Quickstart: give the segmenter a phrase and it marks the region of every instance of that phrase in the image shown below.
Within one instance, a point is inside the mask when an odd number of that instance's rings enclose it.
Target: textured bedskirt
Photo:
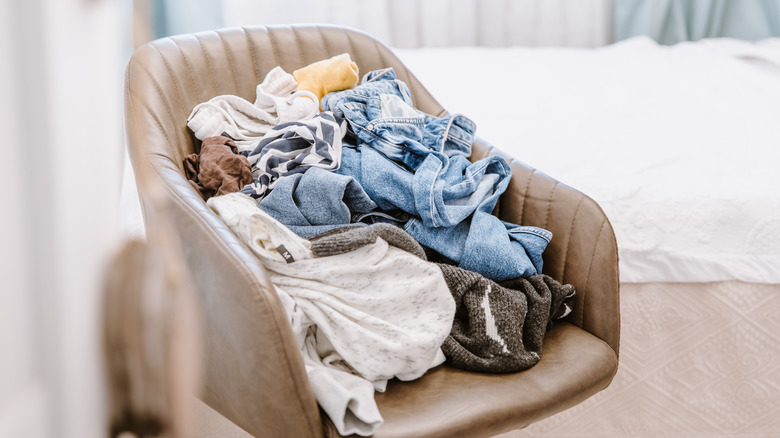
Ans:
[[[621,314],[622,326],[619,370],[611,386],[582,404],[524,429],[503,435],[502,438],[542,437],[776,437],[780,432],[780,286],[731,281],[712,283],[627,283],[621,285]]]

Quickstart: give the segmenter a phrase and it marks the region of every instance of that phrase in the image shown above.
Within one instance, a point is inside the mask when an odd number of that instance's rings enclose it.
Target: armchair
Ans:
[[[137,49],[128,64],[125,81],[126,126],[129,152],[136,175],[144,167],[165,186],[169,214],[199,295],[203,314],[205,363],[203,401],[256,437],[331,437],[339,434],[317,407],[286,315],[260,262],[210,209],[188,183],[181,163],[185,155],[199,151],[199,142],[187,129],[187,117],[194,106],[219,94],[234,94],[253,101],[255,88],[269,70],[278,65],[289,72],[316,61],[349,51],[362,72],[391,66],[410,87],[416,108],[437,117],[447,112],[388,48],[367,34],[355,30],[329,26],[302,26],[233,28],[159,39]],[[617,247],[612,227],[600,207],[591,198],[508,156],[479,138],[473,146],[473,161],[493,153],[506,157],[514,175],[495,212],[503,221],[546,228],[555,235],[544,253],[544,273],[575,286],[577,293],[576,309],[547,333],[540,363],[523,372],[497,375],[468,372],[441,365],[414,382],[390,381],[386,392],[375,394],[384,422],[375,437],[417,437],[490,436],[523,427],[578,404],[609,385],[617,369],[620,321]],[[147,229],[158,227],[162,214],[149,203],[141,185],[140,194]]]

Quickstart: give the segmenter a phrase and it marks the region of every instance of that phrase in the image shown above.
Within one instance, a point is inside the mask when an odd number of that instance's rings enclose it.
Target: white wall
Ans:
[[[0,278],[0,437],[105,437],[104,407],[105,403],[101,345],[100,296],[102,268],[117,239],[116,215],[121,174],[123,29],[120,11],[126,0],[27,0],[20,2],[0,2],[0,124],[3,134],[0,152]]]

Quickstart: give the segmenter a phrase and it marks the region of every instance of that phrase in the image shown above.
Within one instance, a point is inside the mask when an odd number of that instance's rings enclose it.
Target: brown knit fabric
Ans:
[[[251,167],[246,157],[238,153],[235,143],[230,139],[223,136],[204,138],[199,154],[191,154],[186,156],[183,161],[185,173],[191,185],[205,201],[211,197],[239,191],[247,184],[252,182],[252,174]]]

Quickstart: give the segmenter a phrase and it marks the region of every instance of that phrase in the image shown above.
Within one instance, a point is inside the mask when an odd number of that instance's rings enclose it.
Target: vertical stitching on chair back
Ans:
[[[241,92],[232,51],[226,40],[221,33],[215,32],[221,43],[230,67],[232,77],[236,94],[240,94]]]
[[[524,218],[525,206],[527,197],[530,184],[532,179],[536,173],[536,169],[533,169],[529,174],[524,187],[522,197],[522,202],[520,208],[520,212],[518,220],[521,224]]]
[[[159,96],[165,96],[157,80],[145,67],[146,66],[140,66],[141,71],[147,75]],[[168,142],[170,141],[170,137],[167,131],[164,127],[162,123],[150,109],[149,113],[154,119],[156,124],[159,129],[163,134]],[[172,121],[174,119],[173,112],[168,99],[164,99],[165,103],[165,109],[166,113]],[[134,95],[132,91],[130,91],[130,95]],[[147,106],[144,101],[144,106]]]
[[[257,57],[255,53],[254,46],[245,27],[240,27],[241,31],[244,33],[246,41],[250,54],[251,59],[251,63],[254,69],[256,79],[255,83],[259,83],[260,81],[259,65]]]
[[[173,72],[168,60],[156,44],[153,43],[152,46],[154,48],[164,64],[172,81],[176,84],[175,88],[178,102],[181,107],[185,107],[184,102],[182,95],[181,85]],[[162,96],[162,92],[158,86],[158,92],[159,90]],[[172,115],[172,108],[168,110]],[[151,74],[149,75],[153,78]]]
[[[281,65],[281,56],[280,56],[274,31],[270,29],[265,29],[268,36],[274,58],[273,65]],[[259,83],[262,79],[260,76],[258,80]],[[263,76],[265,75],[260,75]]]
[[[300,39],[301,39],[298,33],[298,28],[294,27],[290,27],[291,31],[292,31],[298,54],[302,65],[306,65],[307,63],[305,59],[301,45]],[[288,72],[291,73],[293,72]]]
[[[578,203],[571,220],[570,226],[566,235],[567,243],[565,250],[563,254],[563,260],[566,260],[568,256],[572,240],[571,238],[576,220],[585,197],[581,195]],[[566,270],[567,264],[562,262],[562,270],[559,278],[562,283],[566,283]]]
[[[607,221],[603,219],[600,229],[599,233],[596,239],[596,243],[593,247],[592,253],[590,257],[590,262],[588,267],[586,280],[585,283],[587,289],[590,289],[590,282],[592,271],[593,260],[595,259],[595,255],[599,246],[599,242],[601,242],[601,237],[605,228]],[[580,305],[579,314],[579,321],[577,321],[580,326],[585,326],[585,315],[584,310],[585,306],[584,304],[586,297],[583,293],[582,301],[582,305]]]
[[[546,229],[550,226],[548,225],[549,221],[549,213],[555,192],[559,184],[556,180],[550,192],[549,197],[546,204],[545,215],[545,219],[540,227]]]
[[[194,36],[200,48],[203,57],[206,63],[208,71],[213,83],[214,88],[218,93],[219,87],[214,69],[212,60],[206,51],[200,36],[196,34]]]
[[[197,101],[200,102],[204,101],[201,93],[198,88],[192,68],[190,62],[179,43],[176,39],[171,39],[174,45],[178,48],[186,67],[187,72],[189,76],[194,90],[197,97]]]
[[[356,52],[353,42],[351,38],[350,33],[347,29],[343,29],[343,32],[348,42],[349,47],[348,51],[351,55],[351,57],[356,55],[357,50]]]
[[[148,109],[149,116],[151,117],[158,129],[166,139],[166,142],[171,142],[172,140],[164,126],[155,113],[154,114],[145,102],[140,102],[142,106]],[[170,109],[166,108],[166,112],[172,117],[172,113]],[[134,96],[134,92],[130,91],[130,97]]]
[[[331,54],[331,50],[328,45],[327,41],[322,31],[322,28],[318,26],[317,28],[316,26],[317,31],[323,45],[325,53]]]

